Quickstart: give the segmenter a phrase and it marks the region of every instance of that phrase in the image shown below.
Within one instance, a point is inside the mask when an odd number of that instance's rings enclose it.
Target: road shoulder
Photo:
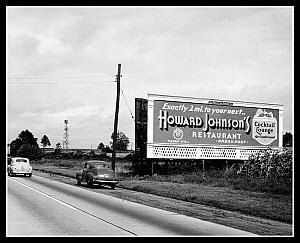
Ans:
[[[239,213],[198,204],[175,199],[155,195],[151,194],[118,188],[115,191],[108,188],[101,187],[101,188],[95,186],[95,188],[85,188],[88,190],[92,190],[98,193],[109,195],[122,199],[139,203],[149,206],[162,209],[176,213],[181,214],[224,225],[234,228],[265,236],[292,236],[292,225],[287,223],[250,216]],[[76,186],[76,179],[54,174],[35,171],[34,175],[43,177]]]

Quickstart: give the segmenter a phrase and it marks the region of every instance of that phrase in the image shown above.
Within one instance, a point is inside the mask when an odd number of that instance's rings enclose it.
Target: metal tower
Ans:
[[[68,130],[69,130],[68,127],[68,120],[64,120],[64,125],[65,123],[64,129],[63,144],[63,149],[68,149],[68,143],[69,145],[68,138],[69,137]]]

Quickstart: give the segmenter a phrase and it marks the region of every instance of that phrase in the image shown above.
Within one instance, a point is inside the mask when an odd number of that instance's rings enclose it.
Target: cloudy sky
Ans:
[[[119,129],[126,134],[131,142],[129,148],[134,147],[134,121],[129,111],[134,114],[134,98],[147,98],[148,93],[180,96],[274,103],[284,105],[284,133],[293,131],[293,7],[287,7],[129,7],[8,7],[6,36],[7,42],[7,143],[17,138],[20,132],[27,129],[40,141],[44,134],[48,135],[53,148],[58,141],[62,144],[65,118],[69,121],[69,148],[96,148],[99,143],[109,144],[113,130],[116,94],[116,78],[118,63],[122,65],[120,112],[119,117]]]

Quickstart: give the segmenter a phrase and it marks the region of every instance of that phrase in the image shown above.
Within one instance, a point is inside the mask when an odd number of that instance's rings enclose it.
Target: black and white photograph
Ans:
[[[294,237],[294,6],[109,6],[6,6],[6,156],[3,165],[6,200],[6,237],[136,237],[201,237]]]

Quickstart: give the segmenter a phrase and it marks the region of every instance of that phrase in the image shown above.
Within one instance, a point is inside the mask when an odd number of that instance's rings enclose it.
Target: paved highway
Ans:
[[[41,177],[35,176],[30,178],[26,177],[8,177],[7,182],[6,232],[7,236],[117,236],[199,236],[203,235],[222,236],[253,236],[253,234],[247,232],[216,224],[187,216],[158,209],[95,192],[76,186],[66,184]]]

